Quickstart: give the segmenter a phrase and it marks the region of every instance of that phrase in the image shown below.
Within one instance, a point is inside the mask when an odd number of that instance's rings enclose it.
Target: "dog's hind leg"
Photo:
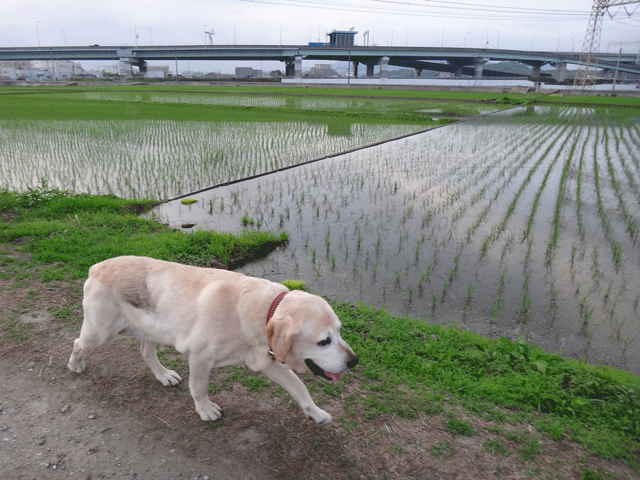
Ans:
[[[91,327],[91,322],[87,320],[85,315],[85,320],[83,324],[79,338],[75,339],[72,353],[67,367],[73,372],[80,373],[85,369],[85,358],[96,348],[104,344],[113,339],[116,335],[107,332],[96,330]]]
[[[85,367],[85,359],[93,350],[110,341],[117,335],[116,324],[119,315],[113,305],[100,299],[87,294],[88,288],[88,281],[85,285],[85,296],[83,300],[83,310],[84,318],[79,338],[75,339],[71,356],[68,363],[68,367],[72,372],[81,373]]]
[[[159,361],[157,356],[156,343],[148,340],[142,339],[141,348],[141,353],[143,358],[154,374],[157,379],[165,386],[172,386],[177,384],[182,380],[178,373],[172,370],[165,368]]]

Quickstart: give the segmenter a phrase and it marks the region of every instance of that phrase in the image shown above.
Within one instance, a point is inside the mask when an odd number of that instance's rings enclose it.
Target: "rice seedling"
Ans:
[[[254,219],[247,216],[249,215],[245,214],[242,218],[241,221],[243,226],[252,226],[256,223]]]
[[[525,275],[525,279],[521,297],[520,322],[525,324],[528,320],[531,312],[530,311],[532,303],[532,298],[531,300],[529,289],[531,274],[531,272],[527,272]]]

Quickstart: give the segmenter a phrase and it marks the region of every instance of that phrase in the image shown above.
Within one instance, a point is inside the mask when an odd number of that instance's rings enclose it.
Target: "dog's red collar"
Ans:
[[[276,309],[283,299],[284,297],[288,292],[284,292],[280,293],[274,300],[271,305],[266,318],[266,322],[268,325],[268,323],[275,312]]]
[[[286,291],[281,293],[275,298],[270,307],[266,319],[266,324],[268,324],[276,309],[283,299],[288,292]],[[270,346],[268,354],[271,359],[275,361],[275,355],[273,351]]]

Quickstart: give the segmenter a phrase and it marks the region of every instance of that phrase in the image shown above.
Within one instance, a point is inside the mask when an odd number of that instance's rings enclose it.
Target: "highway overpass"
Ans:
[[[287,76],[302,77],[302,60],[332,61],[352,61],[357,72],[358,65],[364,65],[367,77],[374,77],[376,67],[381,78],[386,77],[388,65],[412,68],[418,73],[423,70],[450,72],[456,75],[471,75],[477,78],[506,75],[492,70],[489,65],[485,66],[489,61],[516,61],[532,67],[531,78],[541,77],[541,67],[547,65],[555,66],[555,80],[564,81],[568,64],[579,64],[580,53],[467,48],[363,46],[298,45],[277,46],[271,45],[246,45],[136,46],[109,46],[92,45],[83,47],[65,46],[35,47],[0,47],[0,61],[15,60],[90,60],[123,62],[129,73],[133,64],[145,71],[147,61],[207,60],[224,61],[263,60],[284,62]],[[608,70],[640,75],[640,64],[637,54],[600,53],[593,67]]]

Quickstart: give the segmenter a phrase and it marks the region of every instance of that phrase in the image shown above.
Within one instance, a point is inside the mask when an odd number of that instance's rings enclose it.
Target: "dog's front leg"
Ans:
[[[293,371],[274,361],[267,368],[262,371],[266,376],[283,387],[294,399],[300,406],[305,414],[317,423],[322,424],[326,424],[332,422],[332,415],[316,406],[306,387]]]
[[[190,371],[189,382],[190,391],[195,404],[196,411],[204,421],[211,421],[219,419],[222,414],[219,406],[209,400],[208,396],[209,374],[214,365],[200,359],[196,354],[189,357],[189,367]]]

